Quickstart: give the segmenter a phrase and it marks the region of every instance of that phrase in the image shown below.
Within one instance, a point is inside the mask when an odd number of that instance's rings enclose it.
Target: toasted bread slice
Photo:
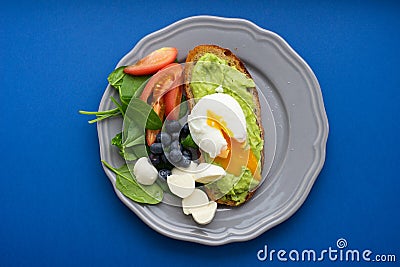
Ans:
[[[193,67],[198,60],[206,53],[211,53],[224,60],[231,66],[235,68],[239,71],[245,74],[248,78],[252,78],[250,74],[246,68],[244,64],[234,53],[229,50],[225,48],[220,47],[216,45],[210,45],[206,44],[204,45],[200,45],[190,50],[186,59],[186,63],[192,63],[190,64],[186,64],[185,71],[185,81],[186,81],[184,89],[188,100],[192,99],[194,98],[192,90],[190,84],[192,73]],[[253,88],[247,88],[248,92],[252,94],[253,99],[254,107],[253,111],[256,116],[257,123],[260,129],[261,133],[261,139],[264,140],[264,135],[263,128],[261,122],[261,108],[257,90],[254,86]],[[215,200],[217,203],[226,205],[231,206],[237,206],[242,203],[238,203],[232,200],[215,199],[214,195],[212,191],[208,189],[207,193],[211,199]],[[256,190],[248,192],[245,202],[252,197],[255,191]],[[264,159],[264,154],[262,151],[260,159],[261,169],[262,170]],[[194,101],[188,101],[190,111],[194,105]]]

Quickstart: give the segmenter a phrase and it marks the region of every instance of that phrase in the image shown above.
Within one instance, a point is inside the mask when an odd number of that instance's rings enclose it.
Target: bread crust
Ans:
[[[195,102],[190,100],[194,98],[190,85],[193,67],[196,62],[206,53],[211,53],[224,60],[229,64],[227,65],[234,67],[239,71],[245,74],[248,78],[252,78],[250,74],[246,68],[244,64],[233,52],[228,49],[216,45],[206,44],[197,46],[190,51],[186,59],[186,63],[190,63],[185,65],[185,81],[184,90],[186,94],[188,101],[189,110],[192,110]],[[264,132],[261,121],[261,108],[257,90],[255,87],[246,89],[252,94],[253,99],[254,107],[253,111],[256,116],[257,123],[261,131],[261,139],[264,140]],[[215,199],[214,194],[210,190],[206,190],[210,198],[214,200],[218,203],[230,206],[237,206],[242,203],[238,203],[232,200],[224,201],[220,199]],[[243,203],[248,201],[254,194],[255,190],[248,192],[246,199]],[[264,159],[264,148],[260,158],[261,170],[262,170]]]

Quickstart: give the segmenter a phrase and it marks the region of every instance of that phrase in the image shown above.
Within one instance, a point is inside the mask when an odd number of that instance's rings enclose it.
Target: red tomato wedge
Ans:
[[[125,73],[133,75],[147,75],[155,73],[169,64],[175,61],[178,53],[177,49],[173,47],[164,47],[154,51],[140,60],[134,64],[126,67],[124,70]]]
[[[177,63],[172,63],[162,69],[152,76],[148,83],[146,85],[140,97],[140,99],[147,102],[150,101],[154,111],[158,114],[161,120],[162,120],[171,113],[168,119],[178,119],[179,113],[179,106],[181,101],[182,95],[183,71],[183,67]],[[151,130],[146,130],[146,141],[149,146],[155,141],[158,130],[153,131]]]
[[[175,88],[170,90],[164,95],[165,109],[165,114],[168,119],[173,120],[178,120],[179,118],[180,105],[182,98],[182,86],[179,86]]]
[[[152,105],[153,109],[160,118],[162,121],[164,118],[165,111],[164,98],[161,98]],[[160,130],[152,130],[146,129],[146,136],[145,134],[147,144],[150,146],[156,141],[156,137]]]
[[[140,99],[144,101],[148,101],[152,93],[153,95],[153,102],[160,98],[165,94],[171,89],[177,87],[181,85],[183,81],[183,69],[181,65],[177,63],[172,63],[162,69],[152,76],[149,81],[146,85],[140,97]]]

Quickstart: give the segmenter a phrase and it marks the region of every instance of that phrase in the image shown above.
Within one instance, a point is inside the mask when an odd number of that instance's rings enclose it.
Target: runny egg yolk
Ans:
[[[210,110],[207,110],[207,123],[209,126],[219,130],[227,142],[227,149],[223,150],[215,159],[214,157],[214,162],[218,164],[228,172],[236,176],[240,175],[242,171],[242,166],[246,166],[252,173],[256,180],[260,181],[261,179],[260,167],[256,158],[254,154],[248,146],[246,146],[246,141],[240,142],[233,137],[233,133],[226,127],[226,123],[221,116],[219,116]]]

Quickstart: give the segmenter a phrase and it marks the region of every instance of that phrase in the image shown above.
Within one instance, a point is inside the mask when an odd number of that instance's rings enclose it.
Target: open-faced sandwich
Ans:
[[[189,101],[190,114],[189,119],[189,127],[193,139],[199,146],[203,153],[202,160],[220,166],[225,169],[226,175],[205,187],[210,198],[221,204],[236,206],[246,202],[254,193],[257,186],[261,180],[261,175],[263,160],[263,128],[261,124],[260,105],[257,90],[250,74],[241,60],[229,50],[215,45],[199,45],[190,51],[186,59],[185,78],[186,82],[185,89],[186,97],[195,101]]]

